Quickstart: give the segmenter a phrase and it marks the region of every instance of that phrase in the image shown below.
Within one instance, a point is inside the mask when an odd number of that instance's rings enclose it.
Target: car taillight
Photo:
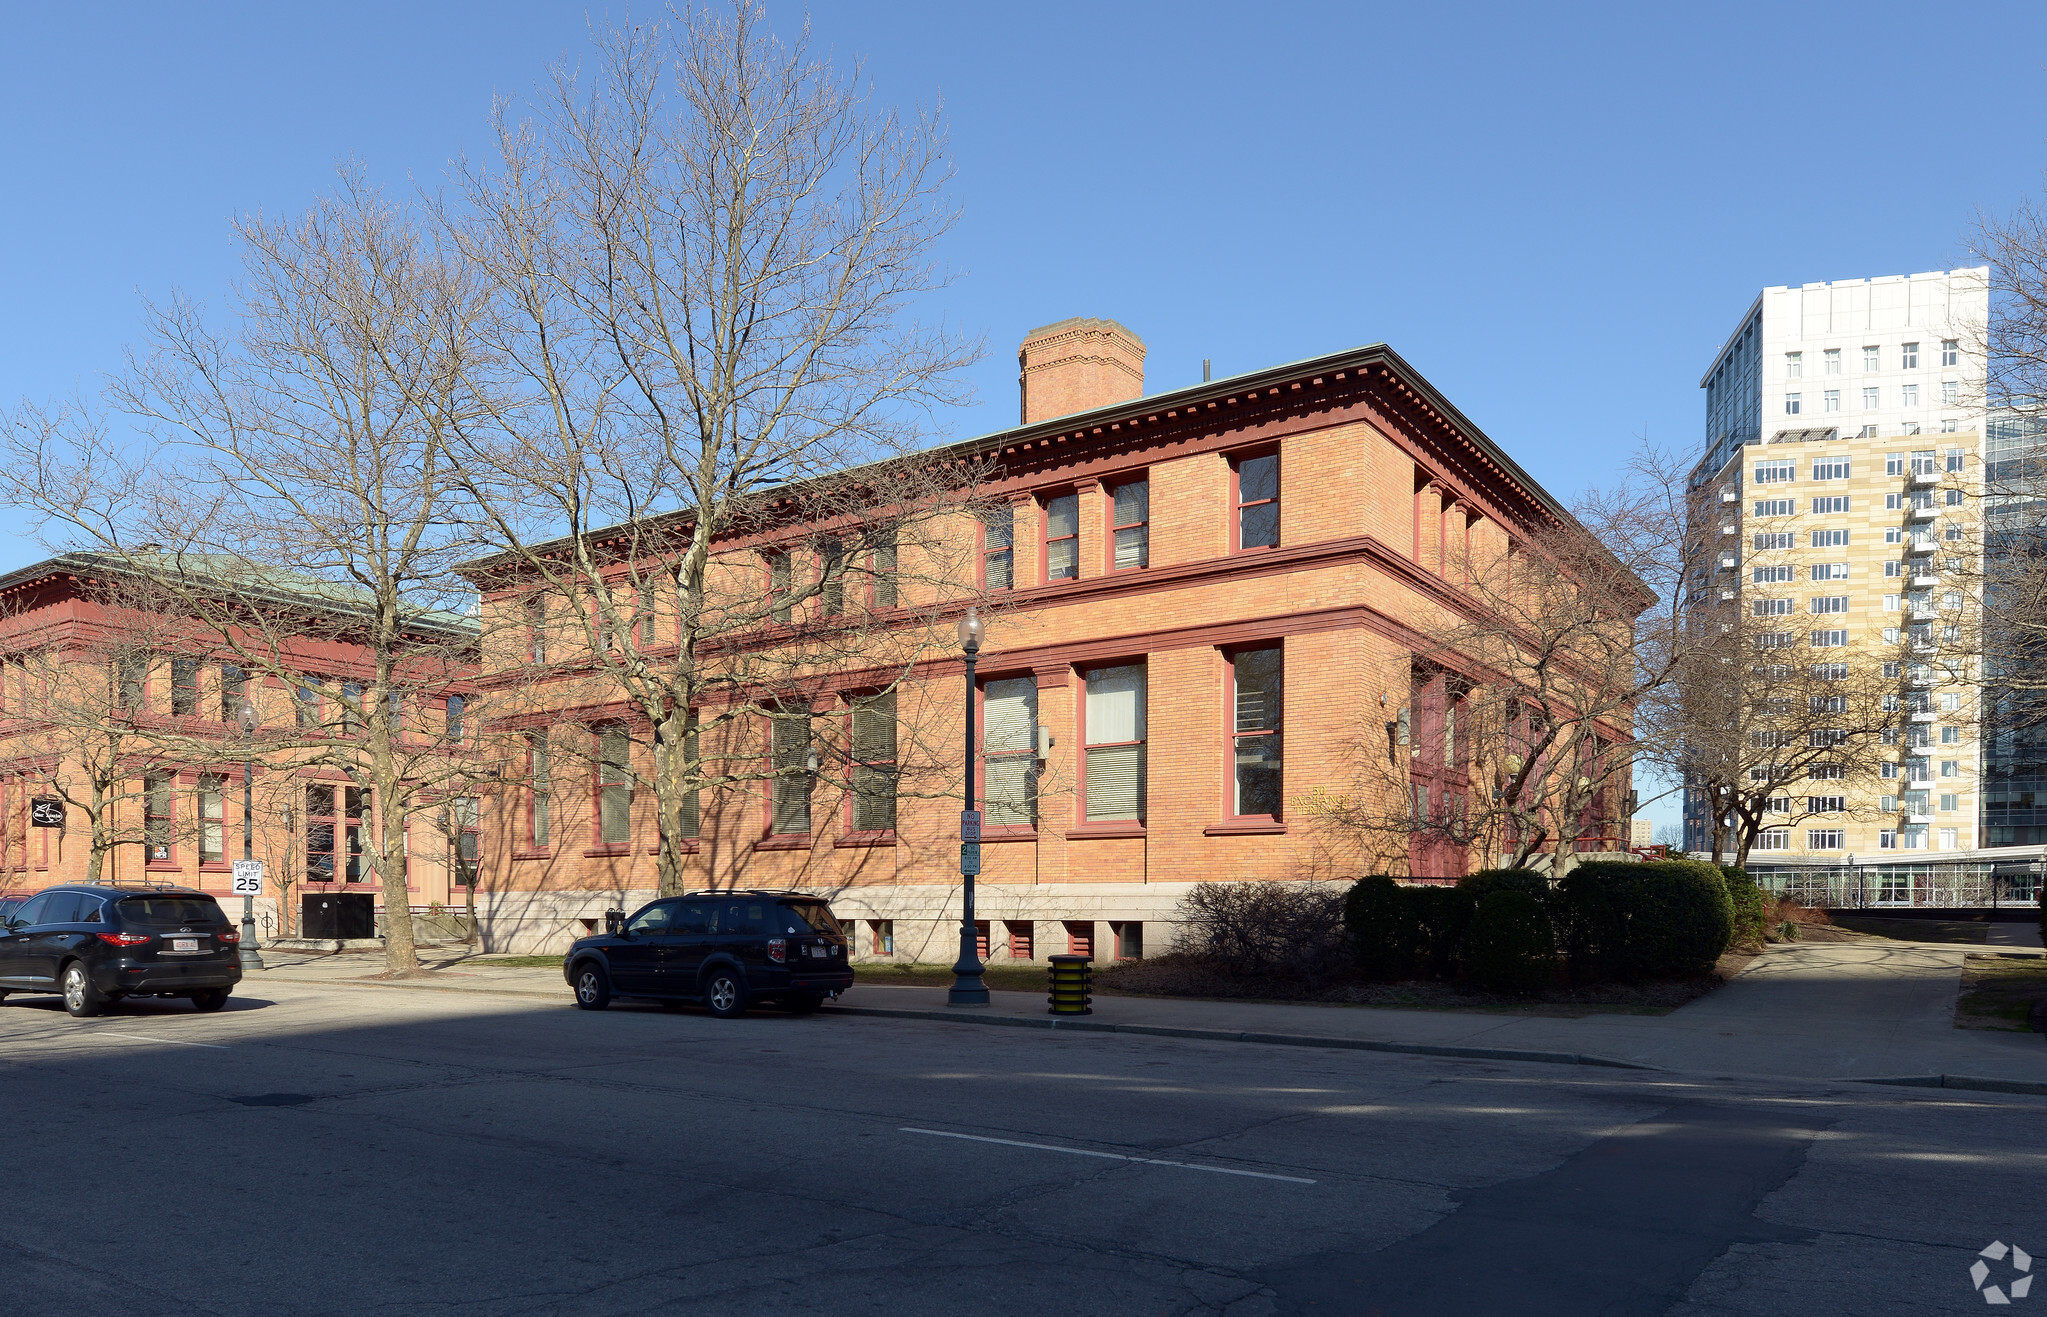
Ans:
[[[220,943],[231,945],[239,943],[239,936],[238,932],[229,931],[216,934],[217,939]]]
[[[149,941],[149,935],[126,933],[99,933],[98,938],[105,943],[119,947],[129,947],[141,945]]]
[[[777,963],[785,963],[787,955],[787,940],[782,938],[776,938],[768,940],[768,952],[770,960]]]

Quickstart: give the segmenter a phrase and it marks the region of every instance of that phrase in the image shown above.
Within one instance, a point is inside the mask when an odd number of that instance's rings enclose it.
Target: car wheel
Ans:
[[[737,972],[729,968],[717,968],[706,977],[704,988],[704,1001],[711,1013],[720,1018],[734,1018],[743,1014],[747,1008],[746,992]]]
[[[193,993],[190,999],[197,1010],[203,1012],[219,1011],[227,1002],[231,991],[226,988],[214,988]]]
[[[792,994],[784,998],[784,1006],[791,1013],[797,1015],[807,1015],[815,1011],[823,1004],[824,998],[823,994],[808,992]]]
[[[600,1010],[608,1006],[612,996],[608,976],[602,967],[593,961],[587,961],[578,967],[573,982],[577,1007],[587,1010]]]
[[[73,1017],[84,1018],[97,1015],[107,1003],[106,999],[94,986],[83,964],[75,961],[65,967],[60,977],[61,990],[66,1009]]]

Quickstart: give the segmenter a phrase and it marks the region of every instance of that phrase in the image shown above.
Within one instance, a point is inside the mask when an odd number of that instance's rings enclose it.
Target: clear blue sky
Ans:
[[[959,436],[1015,420],[1014,344],[1029,327],[1075,314],[1115,316],[1147,340],[1151,390],[1196,382],[1204,356],[1224,375],[1380,339],[1392,344],[1560,497],[1605,474],[1637,434],[1690,443],[1702,428],[1697,376],[1760,286],[1935,269],[1964,260],[1969,216],[2037,185],[2047,149],[2047,6],[2033,3],[1661,5],[930,3],[823,0],[811,13],[818,36],[840,56],[864,56],[878,95],[905,103],[942,97],[950,113],[963,217],[946,254],[967,276],[942,299],[945,312],[988,336],[978,406],[952,418]],[[237,211],[296,209],[353,153],[385,180],[432,179],[451,155],[484,150],[491,95],[527,90],[550,60],[583,44],[586,8],[542,1],[354,3],[8,5],[0,29],[0,402],[91,388],[136,334],[138,297],[179,287],[214,300],[235,268],[226,219]],[[43,552],[0,519],[0,571]]]

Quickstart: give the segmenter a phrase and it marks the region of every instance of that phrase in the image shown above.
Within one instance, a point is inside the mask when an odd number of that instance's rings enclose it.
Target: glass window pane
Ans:
[[[1087,744],[1094,745],[1141,741],[1145,739],[1145,699],[1146,669],[1143,664],[1090,670],[1083,674],[1086,685]]]
[[[1141,819],[1144,813],[1145,787],[1145,747],[1141,745],[1090,747],[1086,752],[1086,817],[1088,821]]]
[[[1077,575],[1077,539],[1067,538],[1047,542],[1047,580],[1074,579]]]
[[[1275,648],[1236,653],[1233,662],[1236,688],[1235,731],[1276,730],[1280,725],[1282,710],[1283,649]]]
[[[987,760],[984,774],[985,798],[983,802],[985,822],[991,826],[1034,824],[1036,775],[1032,770],[1035,762],[1029,757],[1018,755]]]
[[[1143,526],[1121,528],[1115,531],[1115,549],[1114,564],[1117,569],[1140,567],[1148,565],[1148,528]]]
[[[1122,527],[1134,526],[1148,521],[1148,481],[1135,481],[1117,487],[1114,492],[1114,505],[1113,524]]]
[[[984,514],[985,534],[985,548],[991,551],[1013,547],[1013,515],[1007,507]]]
[[[984,688],[984,753],[994,754],[1006,751],[1034,751],[1036,747],[1036,682],[1034,678],[1017,678],[988,682]]]
[[[1280,734],[1236,737],[1236,813],[1240,815],[1278,815],[1280,811],[1282,774]]]
[[[1278,498],[1279,467],[1277,455],[1269,455],[1246,459],[1239,464],[1239,503]]]
[[[896,826],[896,805],[893,764],[862,764],[854,767],[852,784],[854,789],[854,828],[858,831],[889,831]]]
[[[1067,494],[1052,499],[1046,504],[1047,538],[1052,539],[1077,535],[1077,495]]]
[[[1243,508],[1241,514],[1240,547],[1273,547],[1279,544],[1279,512],[1277,503],[1265,503]]]
[[[1013,586],[1012,554],[1008,551],[989,555],[987,559],[986,584],[989,589],[1007,589]]]

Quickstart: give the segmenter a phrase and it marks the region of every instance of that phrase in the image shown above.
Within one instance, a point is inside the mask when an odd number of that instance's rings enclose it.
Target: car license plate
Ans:
[[[197,938],[173,938],[171,949],[174,953],[196,953],[198,949]]]

